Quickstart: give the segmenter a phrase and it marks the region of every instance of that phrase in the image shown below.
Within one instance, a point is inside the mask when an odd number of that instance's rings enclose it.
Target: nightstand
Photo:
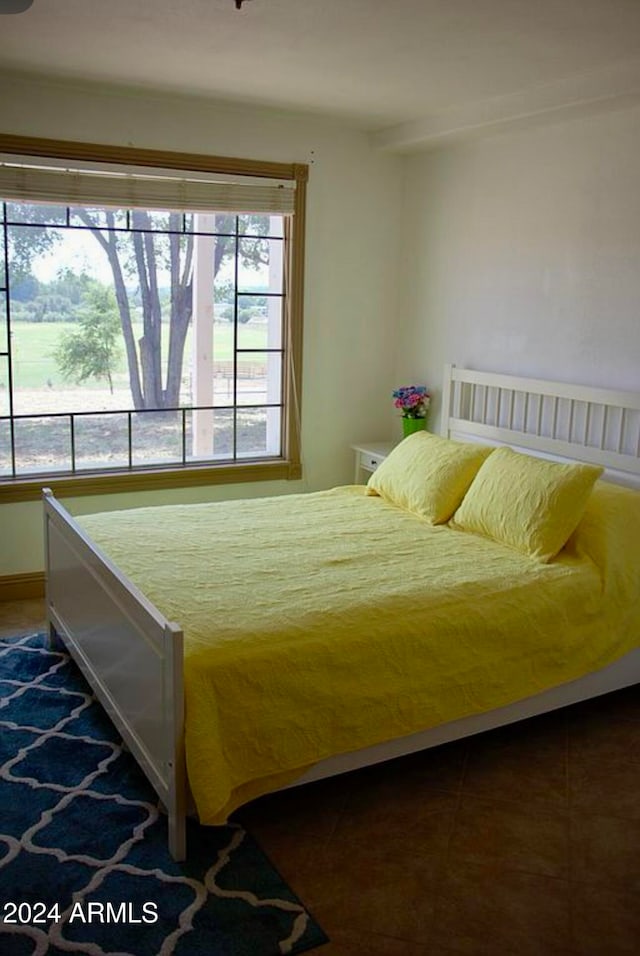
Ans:
[[[396,443],[390,441],[384,442],[375,441],[368,443],[362,443],[351,446],[355,452],[355,484],[366,483],[369,477],[377,468],[381,462],[385,459]]]

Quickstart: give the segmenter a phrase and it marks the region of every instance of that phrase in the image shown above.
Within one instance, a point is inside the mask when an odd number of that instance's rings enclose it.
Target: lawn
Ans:
[[[68,385],[58,369],[54,356],[57,344],[65,331],[77,329],[75,323],[39,323],[20,321],[12,321],[13,380],[15,389],[44,389]],[[215,361],[231,361],[233,356],[233,324],[226,322],[214,324]],[[265,323],[251,323],[239,327],[240,344],[242,348],[265,349]],[[127,387],[128,379],[125,355],[123,346],[113,384],[117,387]],[[191,353],[191,331],[189,331],[185,348],[185,372]],[[104,388],[104,383],[91,380],[83,383],[83,388]],[[0,388],[8,385],[0,372]],[[136,339],[143,333],[139,325],[136,331]],[[259,363],[260,357],[255,355],[255,361]]]
[[[99,414],[105,412],[133,408],[123,348],[112,395],[106,383],[94,379],[80,385],[65,381],[58,369],[54,356],[61,334],[78,327],[71,323],[38,323],[15,321],[12,326],[14,413],[31,417],[17,421],[14,430],[17,474],[29,474],[44,470],[69,470],[71,466],[70,412],[96,412],[95,416],[77,418],[75,422],[75,464],[78,469],[126,467],[128,461],[127,414]],[[182,460],[182,417],[166,412],[148,416],[133,414],[131,439],[134,464],[169,464]],[[265,455],[267,445],[266,414],[264,408],[244,409],[236,418],[220,407],[215,414],[215,457],[231,457],[235,448],[240,455]],[[260,352],[266,345],[265,323],[256,322],[239,327],[240,346],[257,352],[239,356],[239,387],[251,403],[259,406],[266,387],[266,355]],[[216,369],[214,403],[218,406],[228,405],[233,399],[233,389],[228,371],[221,367],[223,363],[231,364],[233,356],[233,325],[217,322],[214,329]],[[183,401],[190,402],[191,338],[189,334],[185,348]],[[7,429],[0,435],[0,474],[10,473]],[[184,421],[187,460],[191,460],[193,416],[189,413]],[[6,372],[0,366],[0,403],[7,392]],[[47,419],[51,413],[62,413],[65,417]]]

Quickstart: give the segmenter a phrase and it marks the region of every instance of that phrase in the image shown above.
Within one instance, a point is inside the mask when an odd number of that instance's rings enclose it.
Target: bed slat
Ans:
[[[640,473],[640,393],[579,386],[457,368],[449,366],[445,378],[447,391],[453,398],[443,409],[442,434],[486,440],[514,445],[521,449],[566,459],[592,462],[603,466],[613,478],[635,484]],[[463,414],[455,396],[464,388],[471,390],[472,402]],[[492,388],[496,394],[496,411],[494,425],[489,420],[489,410],[494,406],[487,396]],[[481,401],[478,405],[477,389],[482,389]]]

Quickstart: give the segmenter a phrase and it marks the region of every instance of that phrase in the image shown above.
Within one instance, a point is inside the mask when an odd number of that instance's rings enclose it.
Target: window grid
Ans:
[[[11,306],[9,262],[9,246],[8,227],[6,214],[7,204],[2,202],[3,218],[2,227],[3,233],[4,279],[6,334],[5,352],[1,353],[7,358],[9,421],[10,443],[11,472],[14,476],[16,469],[15,444],[14,407],[13,370],[11,347]]]
[[[268,240],[272,242],[284,242],[284,236],[267,233],[246,233],[239,230],[239,221],[242,216],[234,216],[237,226],[234,231],[228,232],[223,230],[205,231],[187,228],[183,217],[183,223],[182,228],[178,230],[167,227],[160,229],[143,229],[131,225],[130,210],[126,210],[126,226],[107,226],[101,225],[97,227],[115,233],[132,234],[136,233],[187,236],[208,236],[213,235],[217,237],[244,240]],[[36,229],[47,228],[89,232],[93,227],[70,222],[71,211],[77,207],[65,207],[66,222],[45,221],[33,222],[24,221],[10,217],[7,213],[8,202],[3,201],[3,224],[8,227],[17,227],[29,229]],[[221,215],[230,216],[226,213]]]
[[[234,247],[233,336],[232,369],[233,402],[227,405],[207,405],[185,404],[168,407],[140,409],[100,409],[66,412],[15,413],[13,363],[11,344],[11,309],[9,251],[9,229],[13,227],[91,232],[92,227],[71,223],[72,206],[65,207],[65,222],[24,222],[7,215],[8,202],[2,201],[2,224],[5,285],[0,287],[0,292],[5,292],[6,332],[7,338],[6,351],[0,351],[0,357],[7,357],[9,414],[0,416],[0,422],[7,421],[9,425],[11,462],[10,474],[0,474],[0,482],[35,477],[45,474],[55,476],[128,471],[133,472],[168,466],[161,460],[144,465],[134,465],[133,416],[175,413],[181,419],[180,450],[180,461],[170,461],[169,467],[194,468],[210,463],[220,464],[273,459],[274,454],[241,454],[238,449],[238,412],[254,412],[276,408],[283,414],[284,360],[284,338],[280,348],[247,348],[238,345],[239,299],[262,298],[281,299],[281,322],[284,315],[286,291],[283,286],[280,292],[254,291],[239,288],[239,254],[241,240],[279,242],[284,243],[286,237],[267,233],[247,233],[240,230],[241,216],[234,216],[235,227],[232,233],[216,229],[206,232],[187,228],[187,214],[182,214],[182,230],[161,229],[139,229],[132,226],[130,210],[126,210],[126,227],[99,225],[99,230],[109,233],[138,233],[156,235],[212,236],[233,239]],[[33,420],[66,420],[69,424],[70,469],[22,470],[17,463],[15,423]],[[127,466],[118,465],[111,467],[102,463],[94,469],[78,467],[76,421],[89,417],[113,417],[127,415]],[[243,404],[238,402],[238,357],[244,353],[259,354],[279,354],[281,359],[280,401]],[[208,411],[213,414],[230,412],[232,416],[232,450],[229,456],[214,455],[210,458],[189,460],[187,414]],[[281,433],[279,456],[283,453],[283,437]]]

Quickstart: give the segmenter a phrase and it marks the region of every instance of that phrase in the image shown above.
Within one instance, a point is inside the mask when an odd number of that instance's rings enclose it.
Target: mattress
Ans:
[[[77,520],[93,540],[168,619],[180,623],[185,635],[185,744],[190,785],[202,823],[222,823],[239,804],[290,782],[318,761],[511,703],[603,667],[637,646],[640,633],[640,495],[599,482],[579,529],[555,561],[544,564],[485,538],[427,522],[353,485],[311,494],[194,505],[154,507],[85,516]]]

